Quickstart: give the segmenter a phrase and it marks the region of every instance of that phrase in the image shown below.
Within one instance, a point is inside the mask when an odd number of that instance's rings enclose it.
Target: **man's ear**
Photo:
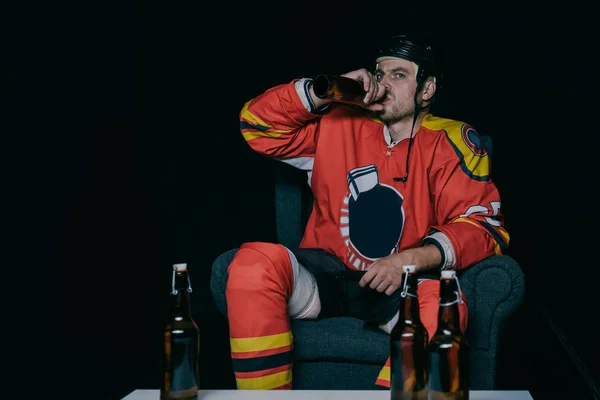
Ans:
[[[429,77],[424,84],[422,95],[422,101],[425,102],[430,101],[433,97],[437,88],[436,83],[435,77]]]

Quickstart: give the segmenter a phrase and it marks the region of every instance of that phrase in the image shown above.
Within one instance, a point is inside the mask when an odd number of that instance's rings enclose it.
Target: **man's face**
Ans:
[[[417,65],[410,61],[398,58],[386,58],[378,63],[375,73],[378,82],[386,88],[386,96],[381,103],[385,108],[379,113],[379,117],[383,122],[390,123],[394,123],[409,117],[412,118],[414,111],[414,97],[417,85],[416,79]]]

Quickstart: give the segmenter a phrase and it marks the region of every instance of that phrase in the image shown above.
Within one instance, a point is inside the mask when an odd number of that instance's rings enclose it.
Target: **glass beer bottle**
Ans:
[[[191,285],[186,264],[174,264],[173,271],[171,302],[167,323],[164,330],[164,349],[163,380],[160,393],[161,400],[179,400],[196,399],[199,388],[198,362],[199,356],[199,329],[192,317],[190,301]]]
[[[441,271],[438,322],[437,329],[431,340],[429,347],[429,400],[469,400],[468,377],[468,359],[466,338],[460,328],[459,310],[458,304],[463,302],[455,271]]]
[[[391,400],[427,400],[427,370],[428,356],[427,352],[428,340],[428,334],[421,321],[418,298],[416,269],[415,265],[403,266],[404,274],[404,281],[399,310],[399,319],[390,334],[391,350]]]
[[[313,90],[316,96],[322,99],[330,99],[338,102],[359,105],[363,105],[363,100],[366,94],[362,83],[346,77],[335,75],[321,74],[316,77],[312,83]]]

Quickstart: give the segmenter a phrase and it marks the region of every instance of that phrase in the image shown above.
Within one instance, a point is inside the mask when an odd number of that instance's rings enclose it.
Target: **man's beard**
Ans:
[[[410,117],[411,119],[414,114],[414,105],[410,106],[406,106],[399,108],[397,106],[390,109],[382,110],[378,116],[380,120],[388,124],[392,124],[406,119]]]

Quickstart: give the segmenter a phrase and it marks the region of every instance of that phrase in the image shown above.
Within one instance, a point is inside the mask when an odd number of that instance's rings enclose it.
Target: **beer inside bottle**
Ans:
[[[403,266],[405,274],[401,301],[399,309],[399,319],[390,334],[391,350],[391,400],[427,400],[427,369],[428,357],[427,353],[428,339],[428,334],[421,321],[417,291],[416,266]]]
[[[469,400],[468,377],[468,359],[466,339],[460,328],[460,324],[458,303],[462,300],[460,296],[455,278],[455,271],[442,271],[442,276],[440,282],[440,303],[438,317],[438,326],[436,332],[431,340],[429,348],[429,400]]]
[[[322,99],[330,99],[339,102],[358,105],[362,105],[366,92],[364,91],[363,84],[355,80],[349,78],[336,75],[320,74],[313,81],[313,90],[316,96]]]
[[[181,400],[196,399],[199,388],[198,361],[199,353],[199,329],[192,317],[191,312],[190,297],[191,287],[186,264],[176,264],[173,271],[174,279],[168,321],[165,327],[164,334],[163,380],[159,397],[163,400]]]

